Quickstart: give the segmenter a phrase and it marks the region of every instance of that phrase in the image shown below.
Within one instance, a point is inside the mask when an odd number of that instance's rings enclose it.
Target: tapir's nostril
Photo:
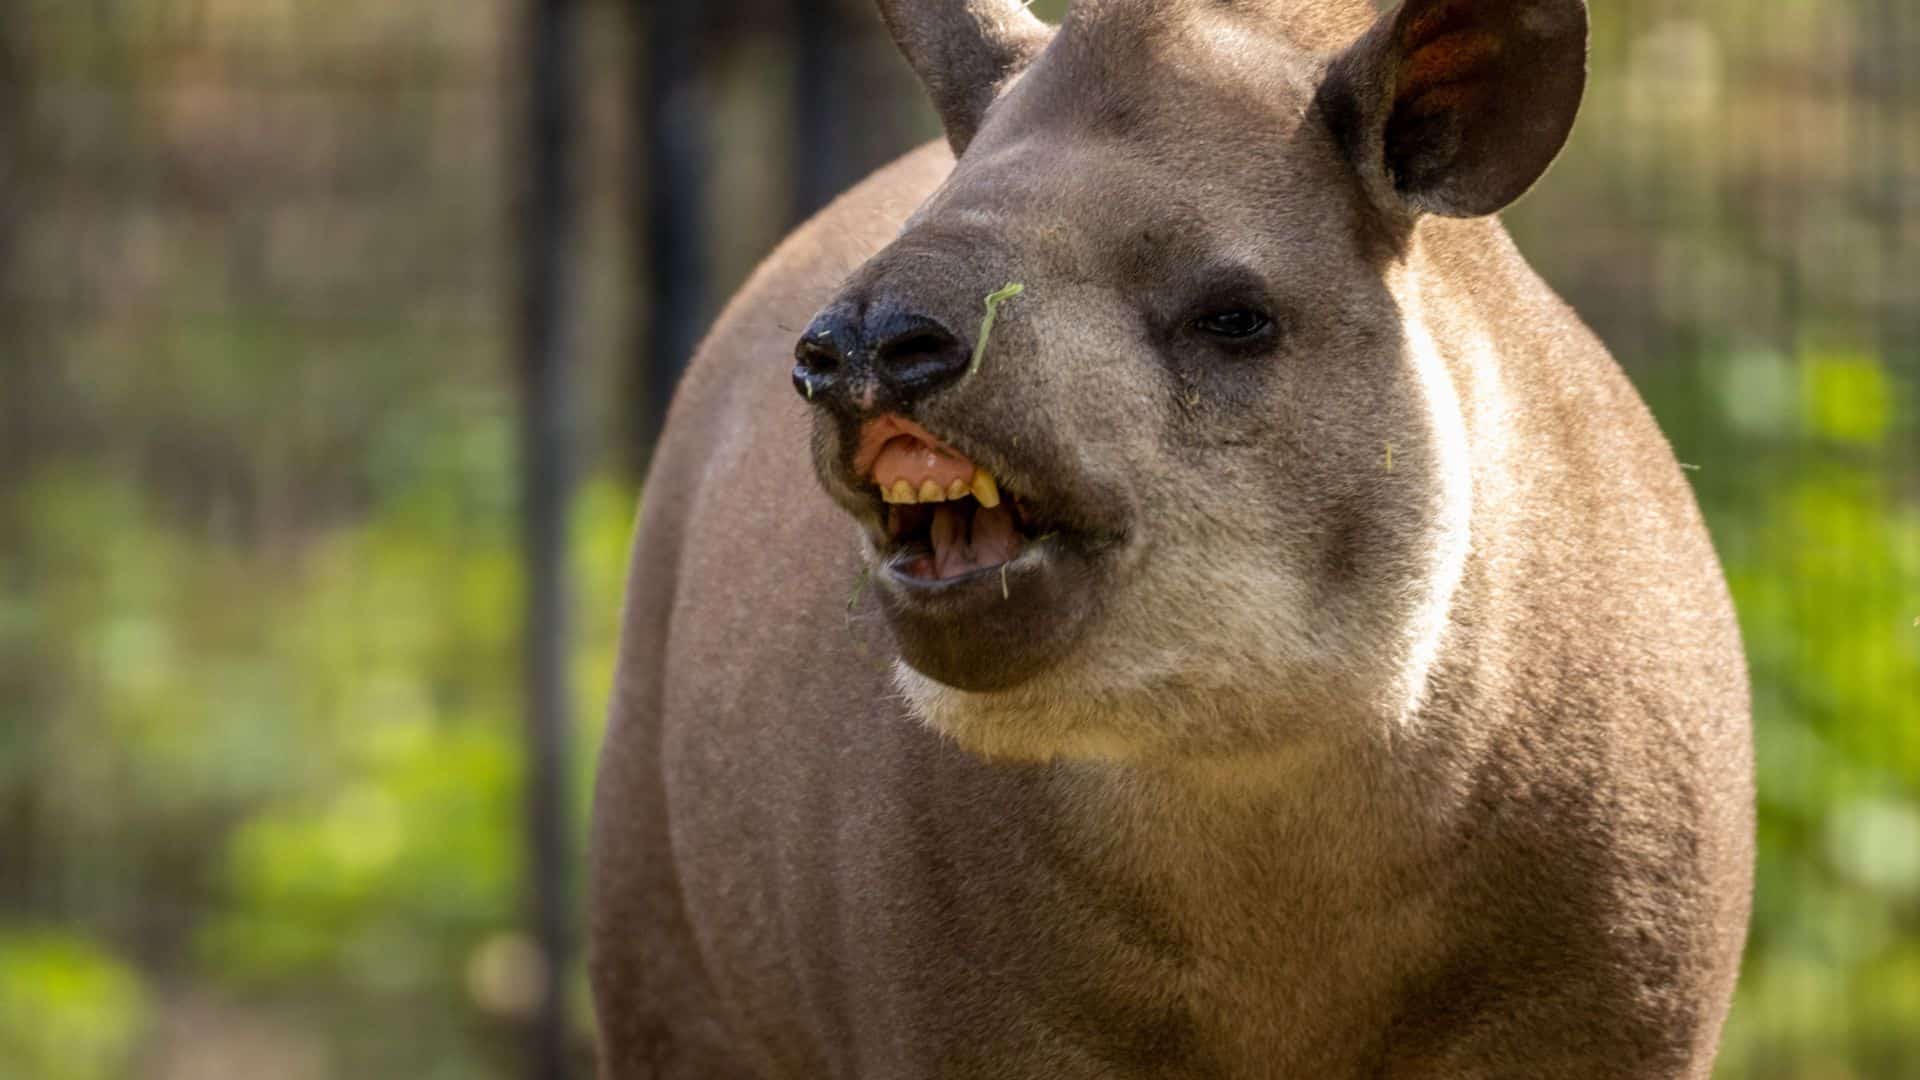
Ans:
[[[845,359],[829,339],[802,339],[796,347],[796,363],[803,372],[813,375],[830,375],[838,371]]]
[[[969,357],[963,344],[945,328],[923,317],[910,316],[898,319],[895,326],[882,328],[892,332],[881,335],[875,350],[876,364],[882,379],[890,385],[896,394],[909,401],[932,392],[956,380],[967,369]]]
[[[809,401],[822,400],[821,395],[831,395],[841,384],[848,357],[840,342],[848,336],[846,329],[836,321],[827,320],[810,327],[795,346],[795,365],[792,375],[795,390]]]
[[[954,344],[952,338],[943,331],[921,331],[884,344],[880,347],[879,356],[882,363],[892,366],[914,363],[937,355]]]

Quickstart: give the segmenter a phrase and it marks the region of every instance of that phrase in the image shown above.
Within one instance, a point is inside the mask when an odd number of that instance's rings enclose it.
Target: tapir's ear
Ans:
[[[1566,142],[1584,90],[1587,68],[1588,17],[1585,0],[1405,0],[1332,64],[1320,96],[1325,115],[1377,200],[1402,213],[1431,212],[1457,218],[1495,213],[1522,196],[1543,174]]]
[[[1047,26],[1029,12],[1021,0],[879,0],[880,12],[894,40],[927,89],[956,155],[962,153],[976,132],[985,113],[1005,84],[1039,53],[1051,34]]]

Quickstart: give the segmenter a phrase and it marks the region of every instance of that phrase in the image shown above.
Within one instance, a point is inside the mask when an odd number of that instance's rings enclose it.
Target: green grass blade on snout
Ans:
[[[1024,284],[1010,282],[1001,288],[985,296],[985,313],[967,374],[971,378],[980,368],[997,315],[1001,303],[1021,294],[1024,290]]]

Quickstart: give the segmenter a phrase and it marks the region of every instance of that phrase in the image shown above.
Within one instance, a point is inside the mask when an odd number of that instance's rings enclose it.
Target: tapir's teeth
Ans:
[[[996,483],[991,474],[984,469],[977,468],[970,484],[972,493],[981,506],[990,509],[998,506],[1000,502],[1000,494]]]
[[[878,484],[884,502],[894,504],[926,504],[958,500],[970,494],[984,507],[990,509],[999,505],[1001,496],[997,483],[991,474],[984,469],[976,468],[970,480],[955,479],[943,490],[938,481],[930,478],[921,481],[917,491],[912,481],[903,478],[894,480],[891,485]]]

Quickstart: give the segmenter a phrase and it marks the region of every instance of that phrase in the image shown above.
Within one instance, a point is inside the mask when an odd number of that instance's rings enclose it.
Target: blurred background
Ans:
[[[655,420],[678,368],[720,302],[786,229],[856,177],[937,129],[866,0],[0,0],[0,1077],[41,1079],[587,1076],[592,1038],[576,934],[585,805],[608,680],[625,550]],[[1594,79],[1582,122],[1558,168],[1508,220],[1523,249],[1607,340],[1650,402],[1694,481],[1733,586],[1752,662],[1761,795],[1760,867],[1752,940],[1719,1075],[1816,1080],[1920,1077],[1920,244],[1920,9],[1898,0],[1595,0]]]

